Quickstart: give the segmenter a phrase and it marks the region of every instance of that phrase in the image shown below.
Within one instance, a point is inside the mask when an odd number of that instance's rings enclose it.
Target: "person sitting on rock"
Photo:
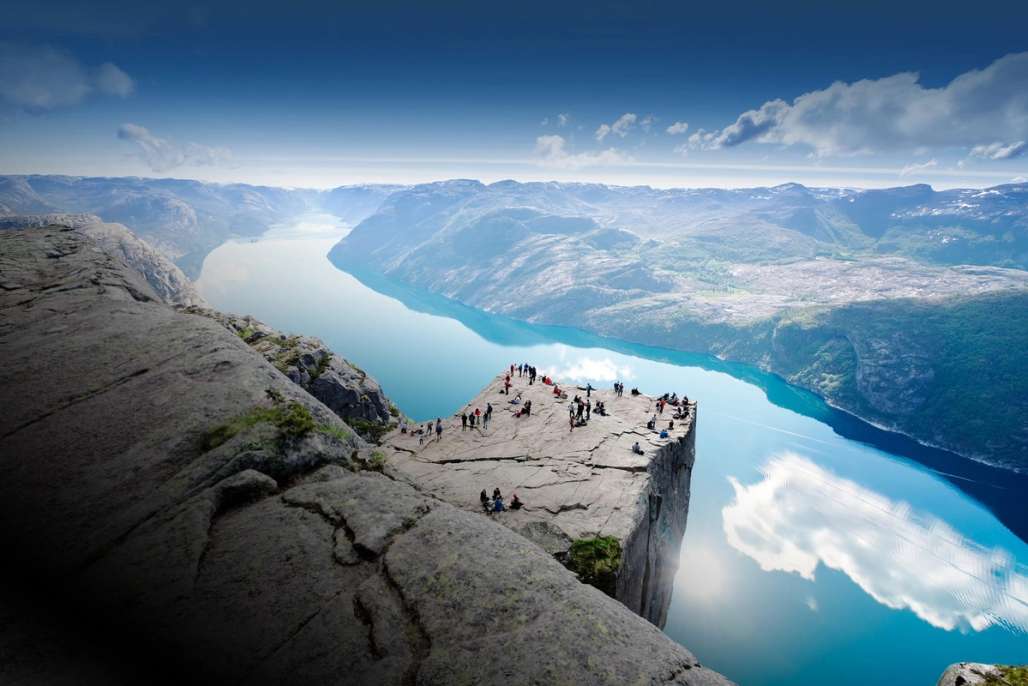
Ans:
[[[674,423],[673,418],[670,422],[669,420],[668,429],[669,431],[674,429]]]
[[[524,408],[524,415],[527,417],[531,415],[532,400],[528,400],[529,401],[526,401],[523,410]]]
[[[516,493],[512,493],[512,500],[510,506],[510,510],[518,510],[522,508],[523,504]]]
[[[484,488],[480,493],[480,502],[483,508],[486,512],[490,512],[490,505],[489,498]]]
[[[502,497],[501,490],[497,487],[495,487],[493,493],[493,499],[500,498]]]
[[[638,396],[640,395],[640,391],[636,388],[632,388],[630,392],[631,396]]]
[[[643,455],[644,453],[638,441],[636,441],[632,447],[632,451],[636,454]],[[484,492],[483,490],[483,494],[484,496]]]
[[[668,438],[669,434],[667,430],[665,429],[666,430],[661,430],[659,437],[663,439],[664,438]]]
[[[654,430],[656,425],[656,416],[655,413],[647,423],[646,425],[647,429],[652,430]]]
[[[522,393],[518,392],[515,396],[514,398],[509,401],[512,404],[519,404],[521,401],[522,397]]]
[[[493,500],[493,512],[497,513],[505,511],[505,509],[502,497],[497,496]]]

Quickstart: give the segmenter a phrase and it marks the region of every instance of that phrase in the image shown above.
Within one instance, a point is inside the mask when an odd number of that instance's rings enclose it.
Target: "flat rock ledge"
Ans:
[[[190,683],[397,684],[729,684],[649,623],[576,577],[537,545],[493,519],[452,506],[387,475],[354,469],[371,449],[338,417],[225,327],[205,317],[179,312],[161,302],[146,280],[77,231],[43,229],[0,232],[0,401],[0,538],[5,553],[0,596],[0,682],[24,684],[61,683],[71,675],[78,684]]]
[[[552,386],[514,374],[510,396],[503,393],[505,372],[497,377],[460,412],[494,406],[490,424],[463,431],[460,414],[445,419],[441,438],[391,432],[384,442],[390,472],[413,483],[418,489],[464,510],[482,512],[479,494],[499,487],[508,505],[515,492],[526,506],[519,510],[493,514],[491,518],[530,539],[552,555],[574,568],[573,543],[612,536],[620,544],[621,554],[614,580],[598,584],[635,612],[661,627],[665,623],[688,514],[691,473],[695,458],[695,402],[688,403],[686,419],[676,420],[666,439],[645,425],[657,411],[654,399],[645,395],[616,397],[612,390],[591,390],[590,402],[603,401],[608,415],[593,414],[587,425],[569,430],[569,408],[576,394],[585,399],[587,391],[557,382],[569,395],[565,400],[554,396]],[[674,408],[669,406],[658,417],[658,428],[667,428]],[[514,416],[527,400],[532,400],[531,416]],[[644,451],[640,456],[631,449],[636,441]],[[522,404],[509,402],[520,393]]]

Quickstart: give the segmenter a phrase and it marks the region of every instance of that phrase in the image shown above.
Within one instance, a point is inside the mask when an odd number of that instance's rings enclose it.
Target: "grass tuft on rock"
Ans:
[[[367,469],[372,471],[383,472],[386,460],[385,454],[380,451],[374,451],[370,454],[370,458],[368,462]]]
[[[276,403],[269,407],[260,405],[205,433],[201,441],[201,446],[204,452],[215,449],[245,430],[262,423],[267,423],[277,428],[281,439],[301,438],[317,428],[313,417],[308,409],[300,403],[293,401],[286,403]]]
[[[613,597],[616,592],[617,575],[621,565],[622,549],[618,539],[611,536],[599,537],[575,540],[569,549],[567,567],[577,574],[582,581],[598,588]]]

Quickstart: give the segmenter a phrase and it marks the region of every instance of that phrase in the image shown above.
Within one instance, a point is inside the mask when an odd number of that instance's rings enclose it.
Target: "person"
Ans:
[[[569,432],[572,432],[575,424],[573,411],[569,416]]]
[[[520,510],[523,506],[523,504],[516,493],[513,493],[511,502],[510,509],[515,510]]]
[[[644,453],[638,441],[636,441],[632,447],[632,451],[637,454],[642,455]],[[484,498],[485,492],[483,491],[482,494]]]
[[[531,414],[532,400],[528,400],[527,402],[526,400],[523,410],[524,408],[524,416],[529,417]]]
[[[485,489],[482,489],[480,496],[480,501],[483,508],[486,512],[489,512],[490,506],[489,498],[487,494]]]
[[[462,431],[466,431],[467,430],[468,422],[468,416],[466,412],[467,411],[463,412],[461,416],[462,426]]]
[[[665,429],[666,430],[661,430],[659,437],[663,439],[669,437],[668,431]]]
[[[587,399],[585,406],[586,416],[586,421],[589,421],[591,418],[591,411],[592,407],[591,400]]]
[[[635,388],[631,389],[630,394],[633,396],[639,396],[640,394],[640,390],[639,392],[638,388]]]
[[[497,513],[505,511],[503,500],[501,496],[495,496],[493,500],[493,512]]]
[[[493,497],[494,499],[501,498],[502,496],[500,489],[497,487],[495,487],[493,493]]]
[[[407,424],[405,419],[403,419],[400,423],[400,428],[401,434],[406,434],[408,430]]]
[[[515,366],[513,363],[510,365],[510,369],[508,377],[514,373]]]
[[[587,390],[587,398],[591,398],[591,390],[593,390],[593,388],[591,385],[591,383],[587,383],[586,392]]]
[[[522,399],[522,394],[523,393],[519,392],[515,395],[515,397],[509,401],[512,404],[520,404]]]
[[[668,428],[669,431],[674,429],[674,421],[673,419],[669,421]]]
[[[441,418],[437,418],[435,429],[437,437],[437,439],[441,438],[441,435],[443,431],[443,427],[441,422]]]
[[[652,430],[654,430],[656,425],[656,415],[654,415],[647,423],[646,425],[647,429]]]

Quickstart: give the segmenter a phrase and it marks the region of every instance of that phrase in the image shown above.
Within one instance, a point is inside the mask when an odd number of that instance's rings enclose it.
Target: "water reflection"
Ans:
[[[727,543],[755,560],[763,570],[791,572],[813,581],[818,564],[840,571],[881,604],[894,609],[909,609],[928,624],[945,630],[982,631],[994,624],[1002,624],[1015,631],[1028,632],[1028,577],[1011,556],[1001,549],[986,549],[966,540],[946,523],[835,474],[796,453],[783,453],[766,463],[763,480],[748,486],[729,476],[736,498],[721,511]]]

